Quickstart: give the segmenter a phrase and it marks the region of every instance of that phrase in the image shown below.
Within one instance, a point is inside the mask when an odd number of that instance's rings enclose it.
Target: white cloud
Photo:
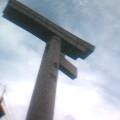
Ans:
[[[58,87],[57,98],[56,105],[56,109],[59,109],[59,113],[60,111],[62,116],[70,115],[75,117],[76,119],[77,120],[81,119],[84,120],[88,120],[88,119],[92,120],[96,120],[96,119],[100,120],[104,120],[108,119],[113,120],[113,118],[117,118],[115,119],[118,120],[119,118],[119,111],[117,111],[114,107],[110,106],[107,102],[105,102],[101,95],[100,96],[99,91],[93,88],[91,89],[86,89],[83,87],[76,87],[72,85],[64,84],[60,82],[59,81]],[[64,118],[61,119],[64,120]],[[57,120],[57,115],[56,118]]]

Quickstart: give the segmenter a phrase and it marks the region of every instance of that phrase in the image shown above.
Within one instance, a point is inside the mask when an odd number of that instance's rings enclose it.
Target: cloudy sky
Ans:
[[[120,64],[119,65],[120,58],[119,56],[120,52],[120,48],[119,46],[120,42],[119,37],[120,39],[120,6],[119,8],[120,2],[119,0],[100,0],[98,1],[94,0],[88,1],[90,0],[18,0],[20,1],[51,20],[52,21],[81,38],[85,39],[87,41],[96,46],[94,53],[84,60],[78,59],[75,61],[69,58],[68,58],[73,64],[77,66],[78,70],[78,78],[73,81],[61,72],[59,71],[58,85],[57,90],[55,111],[54,120],[116,120],[120,120],[120,91],[120,76],[119,72]],[[2,90],[3,85],[7,86],[6,87],[5,102],[5,108],[7,112],[7,116],[4,117],[3,120],[10,118],[10,120],[24,120],[26,115],[35,82],[35,81],[45,47],[45,43],[31,34],[27,32],[21,28],[15,25],[2,17],[2,11],[7,2],[6,0],[0,0],[0,85]]]

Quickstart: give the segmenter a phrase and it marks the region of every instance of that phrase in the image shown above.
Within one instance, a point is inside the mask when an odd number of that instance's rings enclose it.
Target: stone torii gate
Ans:
[[[38,73],[37,81],[35,87],[32,97],[29,109],[28,111],[27,120],[53,120],[54,107],[56,90],[57,80],[58,70],[60,69],[61,70],[71,78],[73,79],[77,77],[77,69],[66,59],[64,55],[66,55],[74,59],[80,58],[85,59],[88,55],[92,53],[94,49],[94,46],[88,43],[74,35],[65,30],[47,19],[41,15],[37,13],[21,3],[15,0],[9,0],[9,2],[5,10],[4,11],[4,17],[13,22],[34,35],[46,42],[46,46],[41,65],[40,69]]]

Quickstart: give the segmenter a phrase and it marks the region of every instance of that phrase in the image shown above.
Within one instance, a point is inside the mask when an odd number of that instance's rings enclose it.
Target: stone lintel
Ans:
[[[5,10],[4,9],[4,14],[3,16],[21,27],[26,30],[28,31],[39,38],[41,38],[43,41],[48,42],[49,38],[49,37],[53,36],[57,36],[61,38],[62,42],[62,52],[67,55],[75,59],[79,58],[79,57],[83,59],[87,57],[87,56],[93,52],[94,48],[94,46],[88,43],[74,35],[69,32],[65,30],[59,26],[50,21],[46,18],[39,14],[34,11],[21,3],[15,0],[9,0],[9,2]]]

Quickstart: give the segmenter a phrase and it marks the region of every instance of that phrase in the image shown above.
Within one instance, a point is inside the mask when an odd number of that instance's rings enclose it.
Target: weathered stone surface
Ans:
[[[27,117],[27,120],[53,120],[54,105],[55,101],[56,88],[57,82],[57,78],[59,66],[61,45],[61,41],[60,39],[56,37],[52,37],[47,46],[45,50],[45,51],[41,65],[40,70],[38,74],[37,80],[33,94],[30,106]]]

